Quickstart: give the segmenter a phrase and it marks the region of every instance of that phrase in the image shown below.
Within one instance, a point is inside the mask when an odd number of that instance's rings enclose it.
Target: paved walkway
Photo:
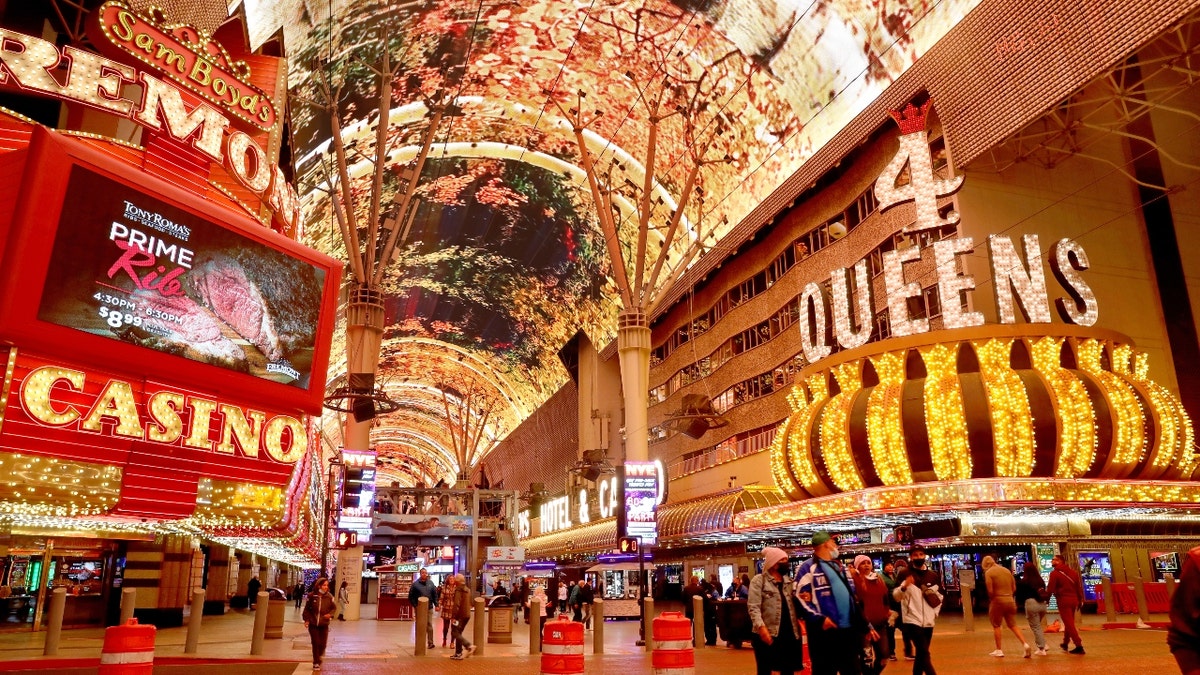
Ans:
[[[1014,638],[1008,633],[1003,642],[1008,656],[999,659],[987,655],[993,649],[991,628],[977,618],[975,632],[966,632],[960,616],[949,615],[940,621],[933,643],[934,662],[941,673],[1003,675],[1036,671],[1040,675],[1072,675],[1082,672],[1141,672],[1167,675],[1177,671],[1165,645],[1165,633],[1160,630],[1100,630],[1104,617],[1084,617],[1085,656],[1067,655],[1056,648],[1058,634],[1048,636],[1052,654],[1023,660]],[[461,662],[449,660],[452,650],[440,648],[440,623],[436,626],[438,647],[421,657],[414,656],[413,623],[373,621],[374,606],[367,605],[361,621],[334,622],[323,673],[341,674],[413,672],[414,667],[426,675],[441,673],[529,674],[539,672],[540,657],[528,653],[528,625],[515,625],[512,644],[483,644],[483,653]],[[299,611],[287,607],[283,639],[266,641],[263,656],[250,657],[250,634],[254,617],[244,612],[232,612],[220,617],[205,617],[196,666],[187,673],[220,672],[225,675],[236,672],[304,674],[310,672],[310,649],[307,633],[300,621]],[[635,645],[639,625],[633,621],[610,621],[605,624],[605,655],[593,655],[592,632],[585,633],[586,673],[651,673],[650,653]],[[44,633],[0,633],[0,672],[18,667],[35,670],[42,661],[42,672],[94,672],[53,667],[41,657]],[[696,650],[697,673],[752,673],[754,669],[752,650],[721,647]],[[60,643],[59,659],[97,659],[102,647],[103,629],[65,630]],[[156,654],[158,658],[182,657],[187,628],[174,628],[158,631]],[[887,672],[908,673],[911,667],[903,661],[890,663]],[[222,658],[257,662],[241,666],[213,664]],[[178,666],[157,668],[157,672],[182,672]]]

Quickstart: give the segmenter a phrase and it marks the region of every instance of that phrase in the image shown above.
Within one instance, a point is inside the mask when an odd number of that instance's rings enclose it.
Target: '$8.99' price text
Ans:
[[[123,313],[119,310],[110,308],[102,305],[99,309],[99,315],[111,328],[120,328],[127,325],[139,327],[142,325],[142,318],[131,313]]]

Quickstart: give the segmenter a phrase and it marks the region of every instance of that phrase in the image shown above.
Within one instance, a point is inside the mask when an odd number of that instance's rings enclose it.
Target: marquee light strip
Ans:
[[[1091,468],[1096,457],[1097,441],[1094,410],[1086,388],[1079,378],[1060,365],[1064,339],[1047,335],[1031,344],[1031,352],[1034,369],[1043,379],[1052,400],[1058,428],[1057,464],[1053,474],[1059,478],[1073,478],[1085,475]]]
[[[889,352],[870,359],[879,377],[879,383],[870,394],[867,405],[866,422],[871,456],[879,477],[885,485],[895,485],[912,484],[913,478],[908,459],[902,420],[902,409],[901,400],[905,378],[904,357],[902,353]]]
[[[863,489],[865,485],[854,461],[849,443],[849,414],[857,394],[861,388],[861,362],[856,361],[842,364],[832,370],[841,391],[825,406],[820,425],[821,455],[827,470],[836,487],[843,491]]]
[[[1130,385],[1119,376],[1102,368],[1101,359],[1104,344],[1094,338],[1081,341],[1077,349],[1077,359],[1081,370],[1094,378],[1101,387],[1114,417],[1115,438],[1109,462],[1120,476],[1128,475],[1145,456],[1146,440],[1144,427],[1145,417],[1141,404]]]
[[[971,477],[972,469],[962,394],[957,371],[957,344],[937,344],[919,350],[927,371],[924,387],[925,420],[930,443],[931,458],[936,477],[940,480],[966,479]]]
[[[811,446],[811,431],[817,411],[828,401],[830,395],[827,377],[824,373],[817,373],[808,378],[806,384],[808,391],[807,405],[792,416],[797,420],[789,429],[786,437],[788,465],[807,493],[816,496],[829,494],[833,491],[818,476]]]
[[[1024,385],[1019,377],[1011,368],[1011,340],[992,339],[984,342],[972,342],[979,362],[991,420],[994,445],[996,475],[1006,477],[1031,476],[1034,463],[1033,417]]]

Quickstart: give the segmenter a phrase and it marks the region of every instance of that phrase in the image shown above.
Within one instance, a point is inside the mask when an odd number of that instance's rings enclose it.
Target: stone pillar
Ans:
[[[207,566],[207,584],[205,588],[205,598],[203,611],[204,615],[224,615],[228,594],[230,552],[227,546],[212,543],[209,547]]]
[[[331,592],[336,598],[340,589],[342,581],[346,581],[348,585],[349,600],[344,608],[340,608],[347,621],[357,621],[360,617],[361,590],[363,561],[363,546],[358,546],[353,548],[338,551],[335,579],[331,581]]]
[[[639,308],[630,308],[621,312],[618,317],[618,348],[622,381],[622,388],[624,404],[625,456],[626,461],[648,461],[648,382],[651,336],[646,314]]]
[[[247,552],[237,552],[236,554],[239,564],[237,572],[237,584],[230,602],[231,609],[249,609],[248,587],[249,581],[254,575],[254,555]]]

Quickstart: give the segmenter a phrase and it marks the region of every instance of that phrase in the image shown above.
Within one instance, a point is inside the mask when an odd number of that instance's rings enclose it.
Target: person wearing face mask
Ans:
[[[853,580],[861,602],[863,614],[869,626],[866,642],[871,646],[875,658],[869,669],[871,673],[881,672],[891,652],[891,646],[887,639],[887,627],[889,615],[889,606],[890,590],[882,575],[875,570],[873,561],[867,555],[857,555],[853,562]],[[868,669],[864,664],[864,672]]]
[[[320,670],[328,639],[329,626],[337,607],[337,603],[329,591],[329,582],[327,578],[322,577],[317,579],[313,586],[313,591],[308,595],[302,615],[302,619],[310,634],[313,658],[313,671]]]
[[[914,648],[913,675],[936,675],[930,656],[930,646],[933,630],[943,598],[938,586],[937,574],[928,568],[927,553],[922,545],[914,545],[911,550],[908,569],[900,577],[892,595],[901,605],[901,629],[905,638],[912,641]]]
[[[814,675],[860,675],[859,659],[862,648],[863,622],[853,580],[849,577],[838,559],[839,551],[837,542],[828,532],[819,531],[811,538],[814,548],[813,557],[800,565],[797,571],[795,583],[799,609],[806,622],[809,652]]]
[[[763,572],[749,581],[747,608],[752,626],[751,642],[754,650],[757,675],[771,675],[773,671],[783,675],[792,675],[797,670],[802,670],[802,644],[787,553],[776,547],[766,547],[763,551],[764,561]]]

